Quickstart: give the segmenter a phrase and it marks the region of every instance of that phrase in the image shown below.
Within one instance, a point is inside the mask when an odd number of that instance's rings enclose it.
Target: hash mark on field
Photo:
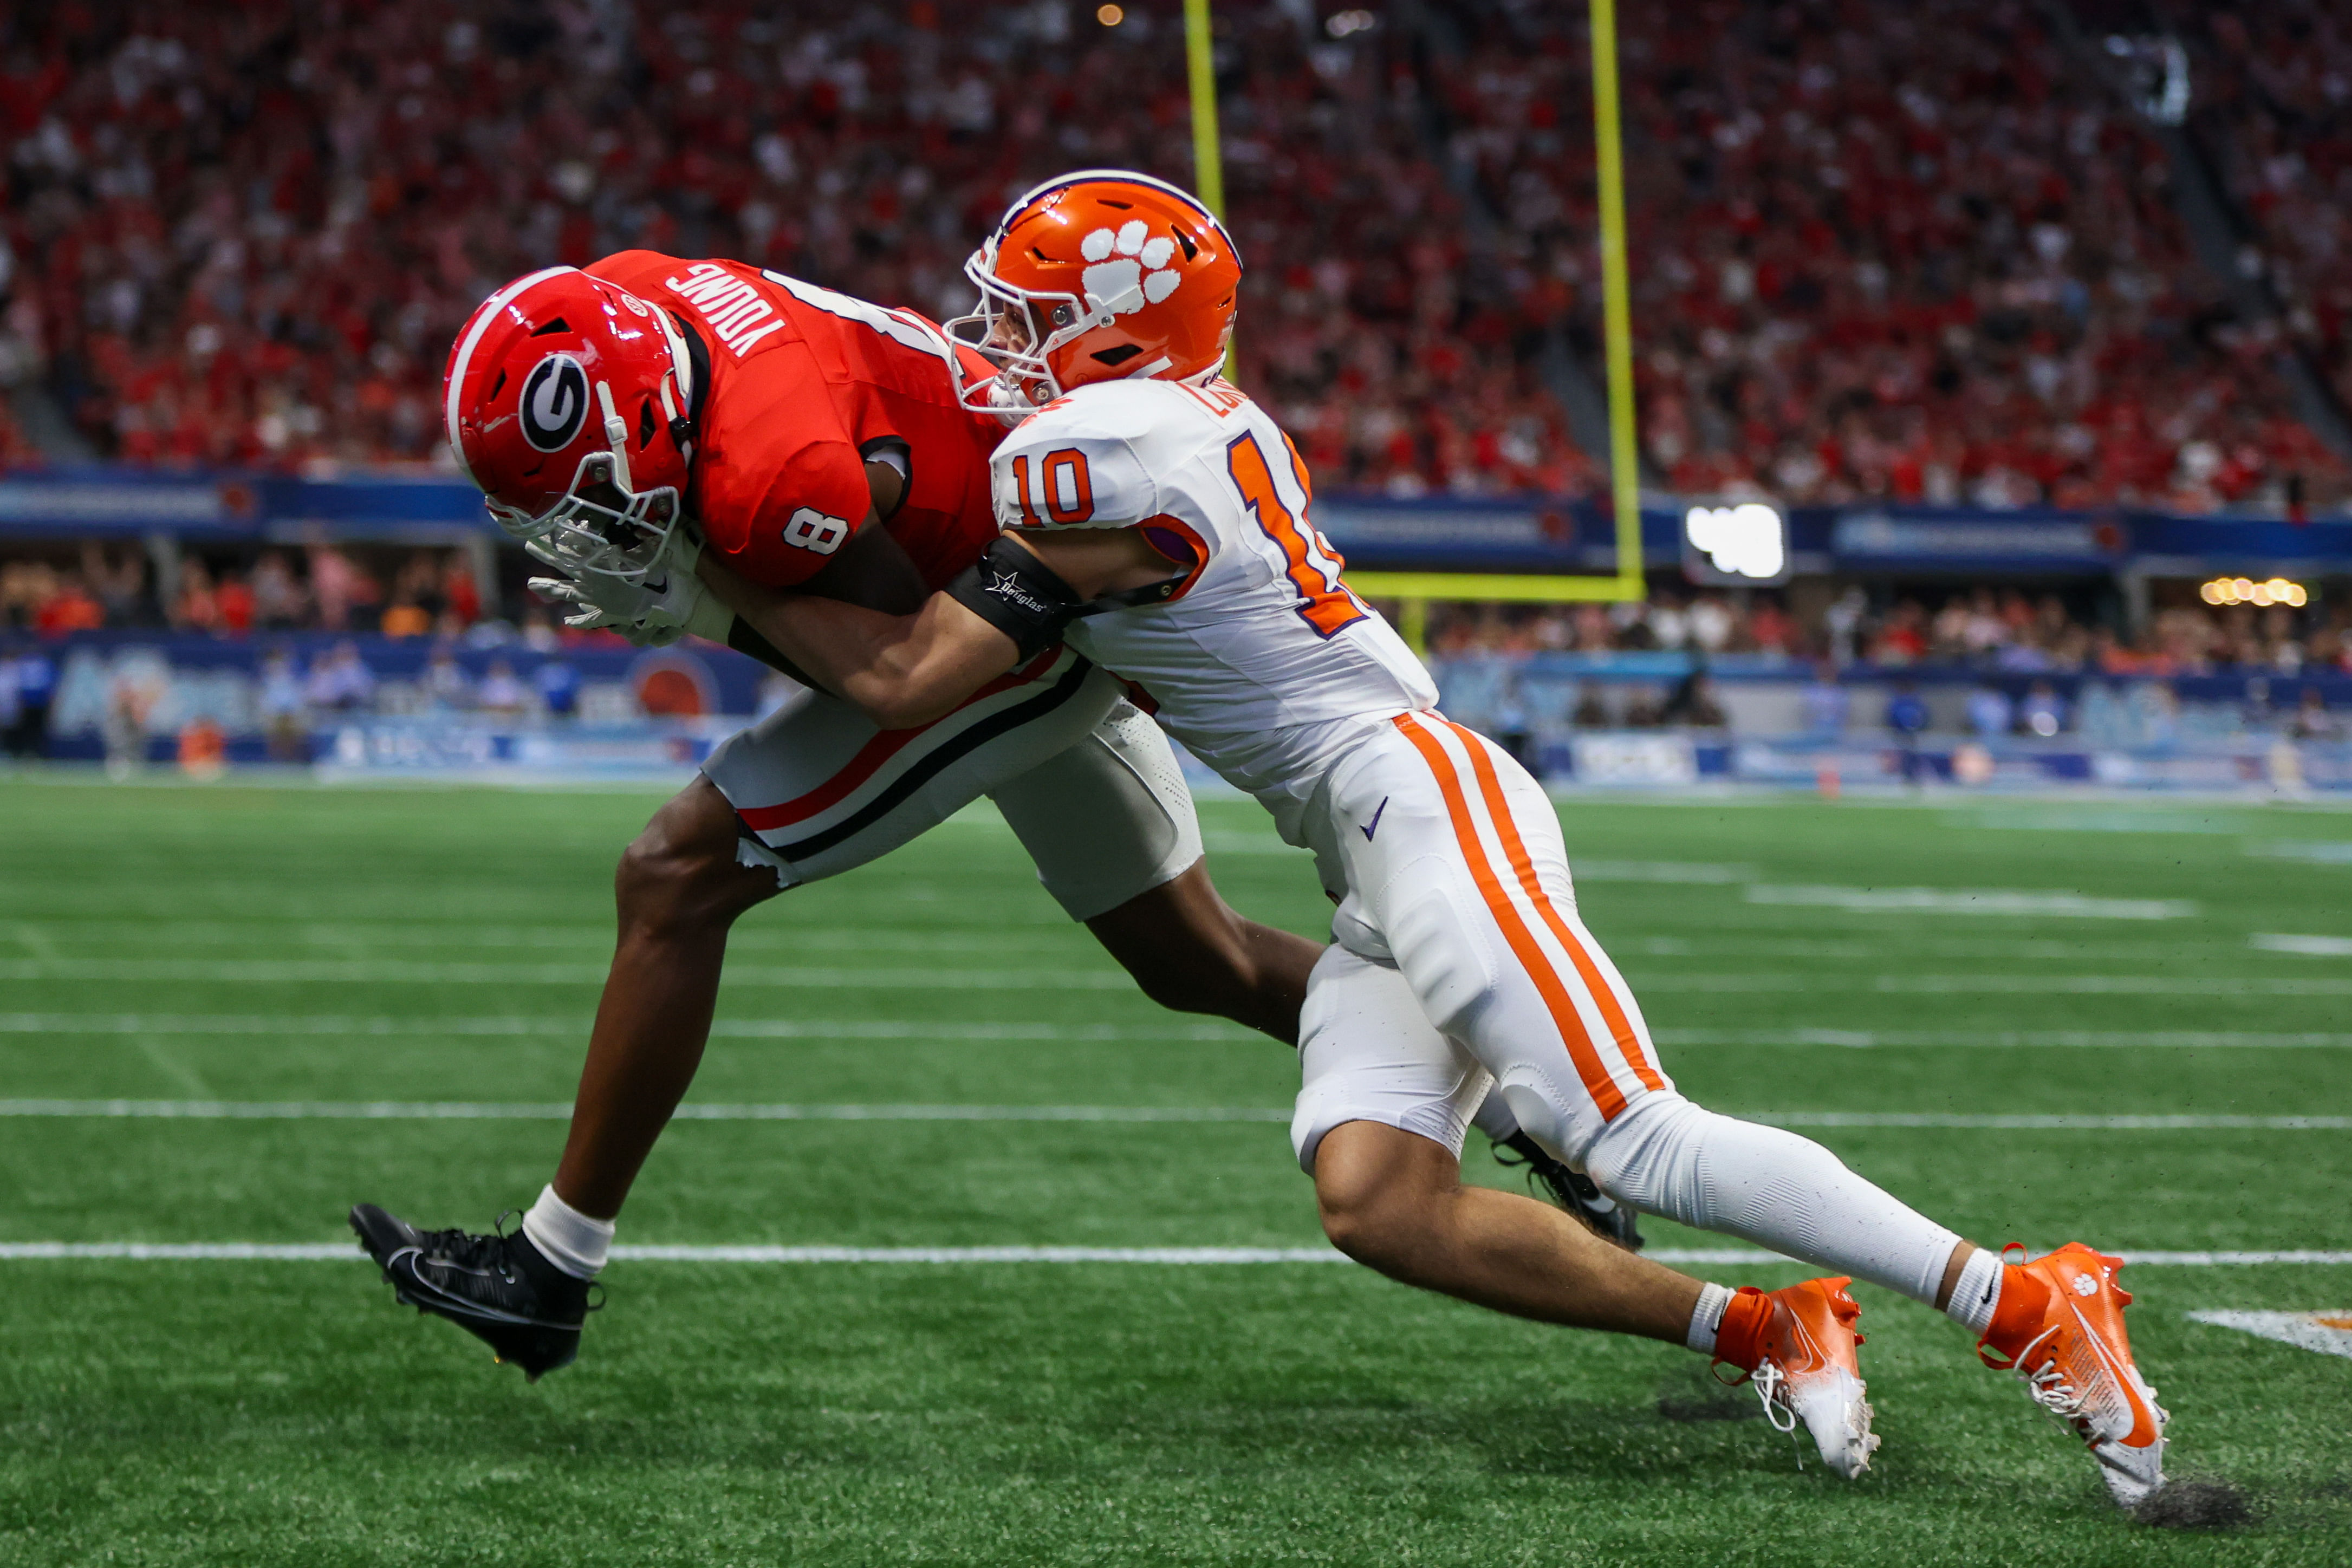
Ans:
[[[1201,1265],[1329,1264],[1351,1261],[1329,1247],[1263,1248],[1212,1247],[1136,1249],[1035,1246],[908,1248],[747,1245],[652,1246],[622,1244],[611,1249],[616,1261],[751,1264],[887,1264],[957,1265],[998,1263]],[[0,1261],[70,1260],[200,1261],[257,1260],[368,1262],[355,1244],[344,1243],[254,1243],[42,1242],[0,1243]],[[2125,1251],[2125,1264],[2203,1268],[2352,1264],[2352,1251]],[[1794,1260],[1759,1249],[1651,1249],[1643,1256],[1669,1264],[1770,1266],[1800,1266]]]

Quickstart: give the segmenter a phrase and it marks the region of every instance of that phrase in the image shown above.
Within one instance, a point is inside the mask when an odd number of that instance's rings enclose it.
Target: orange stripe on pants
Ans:
[[[1392,722],[1426,760],[1438,784],[1466,863],[1493,918],[1545,1002],[1584,1086],[1606,1121],[1625,1110],[1625,1101],[1601,1060],[1559,977],[1501,885],[1480,842],[1455,768],[1438,739],[1409,714],[1398,716]]]
[[[1569,956],[1594,998],[1616,1045],[1639,1081],[1651,1092],[1663,1091],[1664,1083],[1648,1061],[1632,1022],[1587,949],[1574,936],[1541,886],[1511,814],[1494,766],[1480,737],[1451,721],[1440,719],[1460,737],[1469,751],[1481,793],[1519,883],[1549,928]]]

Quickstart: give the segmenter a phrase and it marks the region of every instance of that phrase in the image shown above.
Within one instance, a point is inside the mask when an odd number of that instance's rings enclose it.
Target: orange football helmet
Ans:
[[[998,412],[1027,412],[1084,384],[1114,379],[1194,380],[1215,374],[1224,359],[1234,323],[1242,264],[1231,236],[1203,204],[1172,184],[1133,171],[1093,170],[1066,174],[1043,183],[1015,201],[964,269],[982,295],[978,312],[949,323],[949,329],[998,366],[997,378],[967,390],[966,405]]]

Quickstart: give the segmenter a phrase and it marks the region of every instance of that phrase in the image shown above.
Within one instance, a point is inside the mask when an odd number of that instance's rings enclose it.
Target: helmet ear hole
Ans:
[[[648,396],[641,402],[637,435],[637,446],[641,451],[649,446],[659,427],[653,409],[653,399]]]
[[[1137,344],[1126,343],[1093,353],[1090,358],[1107,366],[1115,367],[1139,355],[1142,351]]]

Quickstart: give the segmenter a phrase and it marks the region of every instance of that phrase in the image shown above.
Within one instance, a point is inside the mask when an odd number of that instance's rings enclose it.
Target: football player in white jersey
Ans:
[[[970,326],[1002,369],[990,396],[1034,410],[992,455],[999,538],[981,563],[908,617],[761,590],[707,565],[708,586],[804,668],[887,727],[924,723],[1058,638],[1117,675],[1194,755],[1268,807],[1286,841],[1311,849],[1338,912],[1301,1019],[1302,1084],[1291,1134],[1335,1245],[1392,1278],[1522,1316],[1682,1343],[1752,1375],[1777,1425],[1806,1424],[1829,1466],[1855,1476],[1877,1447],[1855,1355],[1857,1308],[1843,1287],[1857,1276],[1948,1312],[2088,1444],[2115,1498],[2134,1505],[2160,1487],[2165,1415],[2130,1358],[2116,1259],[2075,1243],[2033,1262],[2009,1263],[1906,1207],[1809,1139],[1707,1112],[1675,1092],[1629,988],[1580,918],[1557,816],[1539,786],[1500,748],[1437,713],[1435,687],[1412,651],[1340,579],[1341,560],[1312,527],[1307,471],[1272,419],[1219,376],[1242,269],[1216,218],[1185,193],[1140,174],[1095,171],[1048,182],[1016,203],[967,267],[983,298]],[[1621,1202],[1839,1271],[1772,1292],[1708,1284],[1606,1244],[1554,1207],[1459,1181],[1465,1126],[1493,1090],[1533,1138]]]

